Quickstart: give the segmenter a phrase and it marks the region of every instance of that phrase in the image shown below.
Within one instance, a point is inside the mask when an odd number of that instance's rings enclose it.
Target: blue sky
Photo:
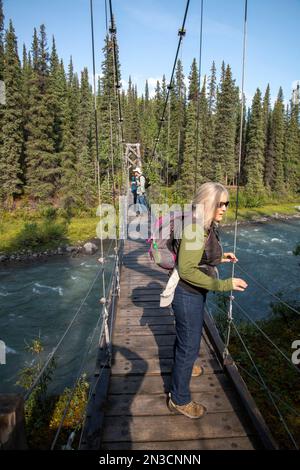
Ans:
[[[117,24],[123,80],[127,82],[129,74],[138,85],[139,93],[143,92],[145,80],[149,79],[151,89],[164,73],[169,79],[178,40],[177,32],[182,22],[186,0],[112,0]],[[286,100],[290,99],[293,83],[300,79],[300,55],[299,38],[300,0],[248,0],[248,29],[245,91],[247,98],[251,99],[258,86],[264,92],[268,81],[271,86],[272,99],[276,97],[280,84]],[[30,47],[34,27],[45,23],[49,42],[53,33],[56,39],[59,54],[67,65],[71,54],[76,70],[80,71],[86,65],[92,73],[89,0],[4,0],[6,23],[12,18],[18,38],[20,52],[23,42]],[[215,60],[219,76],[222,59],[231,65],[237,84],[241,83],[242,44],[244,0],[204,0],[203,47],[202,72],[208,74],[212,61]],[[192,59],[199,56],[200,0],[191,0],[186,26],[187,33],[181,54],[185,72],[188,75]],[[100,74],[103,40],[105,33],[105,0],[94,0],[95,26],[95,37],[97,56],[97,70]]]

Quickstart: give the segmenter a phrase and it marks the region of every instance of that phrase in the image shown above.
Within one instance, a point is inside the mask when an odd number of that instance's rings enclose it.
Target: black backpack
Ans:
[[[145,189],[149,188],[151,185],[150,181],[149,181],[148,177],[147,177],[144,175],[143,175],[145,179]]]

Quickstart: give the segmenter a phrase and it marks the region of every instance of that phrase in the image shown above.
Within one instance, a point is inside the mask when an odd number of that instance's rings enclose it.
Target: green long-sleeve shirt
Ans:
[[[192,285],[198,287],[213,291],[229,291],[233,289],[232,278],[224,279],[226,280],[215,279],[203,273],[199,268],[199,263],[203,255],[205,243],[208,235],[205,232],[203,240],[203,234],[197,225],[193,223],[192,228],[194,234],[192,237],[190,232],[191,226],[186,227],[183,231],[182,239],[180,245],[178,261],[178,270],[180,278]]]

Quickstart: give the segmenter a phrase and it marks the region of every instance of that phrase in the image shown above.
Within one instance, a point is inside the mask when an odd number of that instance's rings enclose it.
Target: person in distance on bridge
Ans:
[[[131,179],[131,191],[133,196],[134,206],[137,202],[137,183],[135,175],[133,174],[132,178]]]
[[[219,279],[216,265],[222,262],[238,262],[234,253],[224,253],[219,238],[218,227],[229,204],[229,195],[227,189],[219,183],[207,182],[200,186],[193,202],[194,212],[194,218],[184,227],[177,257],[177,269],[179,276],[179,281],[176,287],[172,304],[176,323],[176,338],[174,348],[174,360],[168,404],[170,411],[181,413],[190,418],[200,418],[205,415],[206,409],[202,404],[192,401],[189,386],[191,377],[203,375],[203,367],[194,364],[199,354],[203,323],[205,302],[208,291],[229,291],[233,290],[244,291],[247,287],[247,283],[242,279],[237,278]],[[194,238],[195,244],[191,237],[191,233],[195,235],[200,227],[202,237]],[[200,213],[198,208],[201,208],[201,217],[197,217]]]
[[[145,185],[146,181],[144,176],[142,173],[141,169],[138,167],[134,169],[134,170],[137,186],[137,198],[138,210],[136,214],[138,216],[142,212],[147,212],[147,208],[146,195],[145,197],[146,192]]]

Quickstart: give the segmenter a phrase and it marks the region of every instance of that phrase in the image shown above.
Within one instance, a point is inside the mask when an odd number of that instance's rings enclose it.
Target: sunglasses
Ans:
[[[227,208],[229,204],[229,201],[225,201],[227,202],[221,202],[217,204],[217,208],[223,208],[221,207],[225,205],[226,209]]]

